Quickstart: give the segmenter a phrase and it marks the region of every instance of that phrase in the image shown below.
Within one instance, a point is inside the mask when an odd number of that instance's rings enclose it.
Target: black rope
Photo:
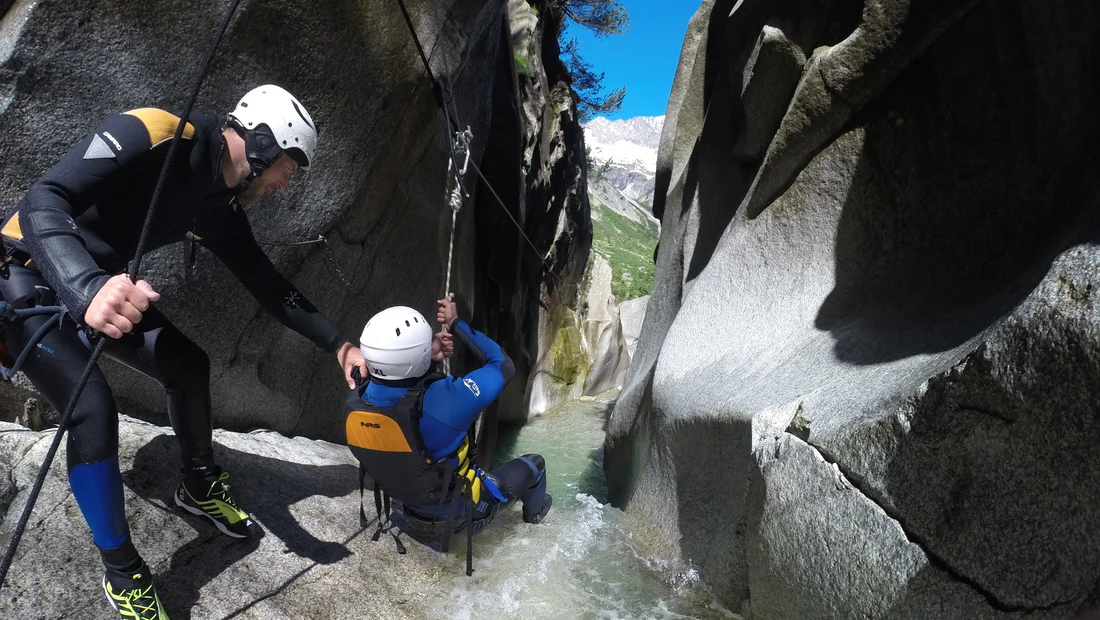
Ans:
[[[172,164],[178,151],[182,135],[197,98],[203,82],[216,54],[217,49],[239,4],[241,0],[233,0],[224,16],[218,32],[204,64],[191,92],[190,98],[182,114],[164,163],[152,196],[150,208],[147,214],[130,269],[130,275],[131,281],[136,281],[145,247],[157,206]]]
[[[547,259],[537,248],[524,231],[523,228],[511,213],[508,208],[479,168],[472,157],[470,162],[476,172],[482,181],[492,194],[504,212],[516,227],[531,249],[536,253],[544,267]],[[560,287],[562,283],[558,275],[554,273],[552,269],[546,268],[546,273],[555,279]]]
[[[447,131],[447,145],[458,185],[466,196],[465,190],[458,176],[459,167],[453,144],[454,127],[460,127],[461,123],[456,120],[457,113],[452,117],[452,110],[447,107],[446,102],[450,101],[452,109],[454,107],[453,96],[449,87],[436,78],[431,68],[413,24],[403,0],[397,0],[405,19],[406,23],[432,84],[432,90],[440,107],[444,114]],[[525,240],[538,257],[545,270],[557,283],[555,295],[562,285],[561,278],[545,265],[547,259],[531,240],[477,165],[475,159],[471,156],[470,161],[478,175]]]
[[[448,118],[452,125],[458,126],[459,124],[455,118],[450,117],[450,113],[447,109],[446,102],[453,100],[453,95],[448,87],[435,77],[420,40],[417,34],[408,11],[403,0],[397,0],[408,28],[416,47],[431,82],[431,89],[437,104]]]
[[[74,389],[60,422],[51,445],[28,497],[27,503],[12,535],[10,543],[0,566],[0,589],[2,589],[14,556],[60,443],[66,431],[77,402],[107,342],[107,337],[100,336],[81,377]],[[180,120],[153,193],[150,205],[129,271],[129,276],[132,282],[136,281],[154,216],[170,169],[181,141],[181,137],[215,53],[241,0],[233,0],[225,14],[212,46],[192,91],[190,98]]]
[[[0,566],[0,588],[2,588],[19,543],[24,532],[35,503],[43,485],[53,459],[69,422],[77,401],[91,374],[106,343],[106,338],[101,338],[94,349],[81,377],[74,389],[53,440],[30,492],[27,502],[13,533],[8,549]]]
[[[431,68],[424,50],[416,33],[410,16],[403,0],[397,0],[409,30],[412,35],[415,44],[421,58],[430,78],[434,85],[437,81]]]

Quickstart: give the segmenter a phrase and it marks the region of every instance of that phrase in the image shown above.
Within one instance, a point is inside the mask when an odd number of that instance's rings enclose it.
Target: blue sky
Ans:
[[[698,0],[619,0],[630,14],[630,28],[626,34],[597,38],[585,29],[571,25],[566,36],[576,36],[581,46],[581,54],[593,67],[594,71],[605,73],[604,85],[609,90],[625,85],[627,90],[622,110],[607,117],[613,119],[664,115],[689,20],[702,3]]]

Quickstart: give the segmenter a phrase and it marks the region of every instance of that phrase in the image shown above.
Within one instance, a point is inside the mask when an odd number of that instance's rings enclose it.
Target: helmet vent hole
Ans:
[[[287,141],[285,140],[283,140],[282,143],[284,146],[287,145]]]
[[[417,323],[419,322],[417,317],[414,317],[413,321]]]
[[[242,102],[241,101],[240,106],[246,108],[248,107],[248,103],[246,102]]]
[[[409,321],[407,320],[405,320],[405,323],[407,327],[411,327],[411,325]]]
[[[299,142],[299,138],[297,137],[295,137],[295,141],[296,143]]]
[[[302,112],[297,102],[292,100],[292,104],[296,112],[305,124],[316,132],[317,131],[313,124],[306,117]]]
[[[396,334],[399,338],[401,334],[401,332],[400,328],[395,328]]]
[[[288,122],[288,127],[292,127],[293,125],[293,123],[292,122]]]

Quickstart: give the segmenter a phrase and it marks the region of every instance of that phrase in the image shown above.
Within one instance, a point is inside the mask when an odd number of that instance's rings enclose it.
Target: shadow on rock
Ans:
[[[589,463],[578,483],[578,492],[589,495],[602,504],[609,503],[606,479],[604,471],[604,450],[602,446],[590,452]]]
[[[350,465],[306,465],[243,452],[214,444],[217,463],[231,473],[232,494],[242,507],[259,520],[265,531],[257,538],[245,540],[233,539],[223,535],[206,519],[175,508],[173,495],[179,483],[178,446],[173,435],[159,435],[137,451],[132,469],[123,473],[124,483],[152,506],[170,506],[196,531],[196,538],[174,552],[168,571],[158,576],[160,596],[171,609],[188,610],[197,603],[202,587],[258,548],[262,537],[269,533],[285,543],[285,552],[323,564],[332,564],[350,556],[351,552],[343,544],[321,540],[306,530],[290,512],[290,505],[314,496],[342,497],[356,490],[359,473]]]
[[[669,445],[667,452],[673,459],[671,471],[675,472],[678,514],[675,521],[681,535],[679,543],[682,556],[698,567],[703,581],[711,586],[720,599],[738,603],[748,599],[748,573],[745,557],[745,501],[751,463],[751,420],[692,419],[678,424],[674,432],[658,440]]]
[[[578,491],[591,496],[602,504],[609,502],[608,484],[606,478],[604,461],[605,449],[602,441],[600,446],[592,451],[588,460],[588,464],[578,483]],[[612,401],[606,405],[601,415],[603,421],[601,429],[606,433],[608,423],[617,401]]]
[[[926,551],[1006,607],[1036,609],[1065,606],[1084,597],[1095,587],[1100,570],[1100,544],[1092,535],[1100,521],[1100,467],[1094,457],[1100,438],[1095,406],[1100,392],[1095,380],[1100,355],[1079,345],[1093,340],[1099,331],[1080,328],[1092,323],[1065,317],[1074,302],[1045,295],[1037,302],[1029,301],[1014,318],[1017,323],[994,331],[987,343],[966,359],[966,364],[930,382],[924,397],[915,403],[906,437],[890,460],[882,478],[899,520]],[[1082,273],[1091,273],[1098,252],[1081,258]],[[1003,382],[1003,377],[1030,377],[1023,387]],[[1067,282],[1074,282],[1073,261],[1063,261]],[[1058,288],[1044,286],[1044,293]]]
[[[835,287],[818,311],[816,327],[833,332],[836,357],[845,362],[866,365],[949,350],[967,343],[1018,305],[1039,283],[1059,253],[1077,243],[1075,219],[1082,211],[1092,188],[1080,186],[1091,178],[1096,164],[1096,123],[1065,119],[1063,136],[1048,136],[1035,119],[1060,117],[1059,109],[1035,110],[1046,103],[1063,101],[1057,97],[1035,97],[1032,103],[1004,106],[997,102],[1017,100],[1015,93],[1035,90],[1025,72],[969,72],[965,89],[945,82],[940,66],[945,60],[932,54],[911,66],[905,79],[882,95],[855,123],[863,133],[858,160],[839,223],[835,245]],[[946,48],[988,46],[945,39]]]

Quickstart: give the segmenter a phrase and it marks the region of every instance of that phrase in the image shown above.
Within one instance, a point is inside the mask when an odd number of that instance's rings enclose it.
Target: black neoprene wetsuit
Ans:
[[[0,298],[25,305],[55,294],[79,323],[97,292],[111,276],[125,270],[134,253],[157,179],[179,120],[176,116],[157,109],[147,108],[109,116],[28,190],[4,223],[3,238],[9,260],[0,274]],[[282,277],[258,245],[235,191],[226,187],[221,170],[226,146],[217,117],[192,113],[162,196],[147,244],[148,251],[191,237],[220,259],[270,314],[330,353],[346,341],[336,327]],[[213,462],[209,388],[209,360],[203,351],[152,306],[129,335],[108,342],[106,354],[158,380],[167,391],[169,417],[180,442],[185,473],[208,476],[218,469]],[[67,448],[70,485],[107,565],[127,565],[137,557],[129,540],[118,463],[118,412],[103,374],[96,368],[78,401],[69,429]],[[55,408],[62,411],[91,353],[70,320],[49,333],[27,360],[22,370]],[[34,317],[11,325],[2,335],[8,351],[18,355],[44,317]]]

